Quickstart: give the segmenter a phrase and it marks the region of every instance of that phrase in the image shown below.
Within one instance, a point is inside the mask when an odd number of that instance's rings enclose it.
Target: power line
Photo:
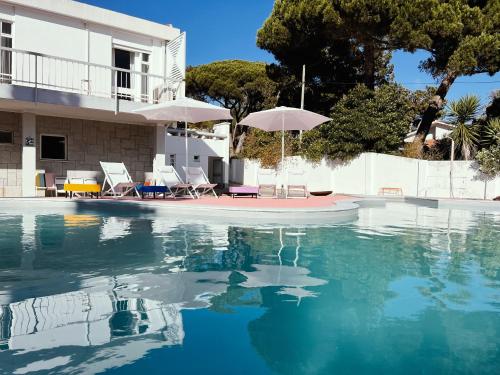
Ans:
[[[456,81],[452,84],[487,84],[500,83],[500,81],[473,81],[469,82],[461,81]],[[421,84],[426,84],[435,85],[438,83],[434,82],[398,82],[396,83],[405,84],[409,84],[407,85],[414,84],[418,85]]]
[[[500,83],[499,79],[494,81],[473,81],[469,82],[463,81],[456,81],[452,84],[491,84]],[[440,83],[438,82],[407,82],[395,81],[392,83],[395,83],[403,85],[437,85]],[[332,82],[329,84],[340,85],[355,85],[363,83],[361,82],[344,82],[334,81],[336,82]]]

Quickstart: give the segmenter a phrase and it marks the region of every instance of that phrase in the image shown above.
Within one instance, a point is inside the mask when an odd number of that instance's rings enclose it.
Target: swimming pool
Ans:
[[[430,208],[391,202],[386,207],[362,208],[357,219],[348,222],[319,226],[237,225],[149,216],[103,215],[92,211],[61,215],[0,214],[0,371],[4,373],[79,373],[136,374],[140,373],[297,374],[369,373],[497,373],[500,354],[500,213]]]

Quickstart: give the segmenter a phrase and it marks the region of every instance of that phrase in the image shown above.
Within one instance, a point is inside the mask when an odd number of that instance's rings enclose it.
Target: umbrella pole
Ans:
[[[285,149],[284,145],[285,139],[284,114],[282,114],[282,146],[281,144],[282,152],[281,165],[282,179],[281,192],[282,196],[284,195],[284,191],[285,173],[285,168],[284,164],[285,156]]]
[[[185,176],[186,183],[188,183],[187,178],[187,171],[189,167],[188,154],[188,124],[186,120],[185,122],[185,165],[186,169]]]
[[[282,178],[284,178],[284,165],[285,151],[284,142],[285,142],[284,138],[285,133],[284,122],[284,114],[282,114],[282,150]]]

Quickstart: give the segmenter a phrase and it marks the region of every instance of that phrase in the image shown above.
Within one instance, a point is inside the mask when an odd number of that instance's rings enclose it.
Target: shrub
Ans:
[[[245,158],[260,160],[262,167],[276,167],[281,161],[281,132],[266,132],[255,128],[251,129],[245,141],[241,156]],[[289,156],[297,154],[298,144],[298,140],[289,132],[285,132],[285,156]]]
[[[477,153],[476,158],[480,166],[480,170],[485,174],[491,177],[493,177],[500,174],[500,145],[495,145],[489,148],[481,150]]]
[[[331,113],[332,121],[310,132],[306,132],[302,148],[302,153],[305,157],[315,160],[323,156],[327,156],[333,159],[349,160],[364,152],[394,153],[398,151],[413,119],[416,113],[411,92],[398,85],[392,84],[387,84],[371,90],[362,85],[355,87],[334,106]]]

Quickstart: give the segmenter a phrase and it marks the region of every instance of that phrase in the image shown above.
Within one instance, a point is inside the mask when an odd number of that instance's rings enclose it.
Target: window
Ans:
[[[194,155],[193,158],[193,162],[195,162],[199,163],[200,161],[200,155]]]
[[[0,83],[11,83],[12,79],[12,51],[4,49],[0,50]],[[10,49],[8,48],[12,48],[12,24],[4,21],[0,21],[0,47]]]
[[[13,133],[12,131],[8,131],[0,130],[0,144],[12,144],[13,142]]]
[[[11,35],[12,33],[12,24],[7,22],[2,22],[2,25],[1,29],[2,34],[6,34]]]
[[[175,169],[176,163],[176,155],[174,154],[170,154],[169,157],[169,165],[174,167]]]
[[[66,137],[61,135],[41,135],[40,140],[40,159],[66,160]]]

